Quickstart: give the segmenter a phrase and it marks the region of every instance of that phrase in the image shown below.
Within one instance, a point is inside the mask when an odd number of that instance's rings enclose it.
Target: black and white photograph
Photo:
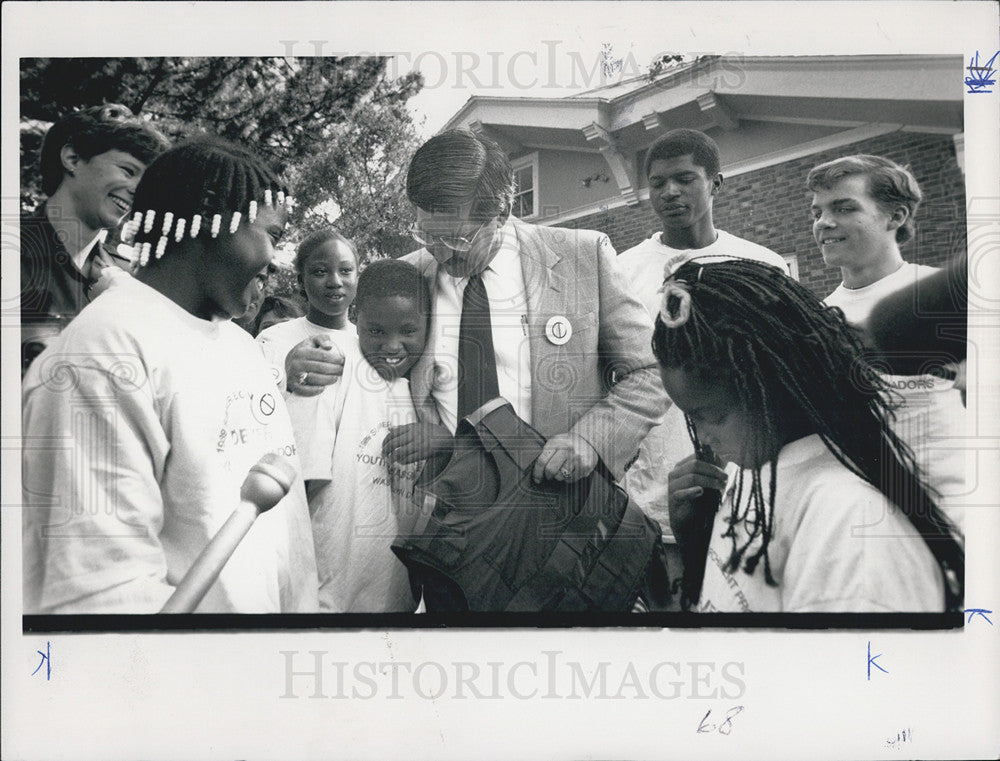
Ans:
[[[676,758],[699,757],[994,758],[997,746],[998,490],[997,290],[1000,223],[996,8],[988,4],[476,3],[11,3],[4,5],[3,328],[4,381],[3,577],[4,699],[4,758]],[[807,689],[829,701],[821,728],[799,728]],[[855,39],[817,44],[816,15]]]

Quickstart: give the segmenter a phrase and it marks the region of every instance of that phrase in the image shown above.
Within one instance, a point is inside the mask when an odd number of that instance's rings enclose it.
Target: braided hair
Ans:
[[[289,211],[293,202],[286,186],[264,162],[249,150],[212,136],[204,136],[185,143],[163,153],[148,167],[136,189],[133,205],[135,213],[122,231],[123,242],[132,243],[139,266],[146,266],[153,250],[157,259],[187,238],[215,236],[235,232],[242,218],[253,223],[258,207],[285,206]]]
[[[746,260],[695,259],[683,264],[665,283],[664,303],[656,322],[652,343],[653,352],[662,367],[681,370],[707,382],[728,378],[735,401],[757,434],[747,502],[741,514],[746,471],[740,468],[727,533],[734,546],[725,570],[732,572],[741,565],[751,575],[763,558],[766,584],[777,586],[771,572],[768,548],[772,533],[776,483],[775,453],[763,450],[792,431],[794,439],[815,432],[842,465],[872,485],[901,510],[928,545],[944,575],[948,609],[961,606],[965,554],[954,526],[939,508],[919,476],[911,449],[891,429],[894,402],[887,382],[865,356],[860,331],[846,323],[840,308],[826,306],[804,287],[772,266]],[[764,456],[770,461],[770,484],[765,501],[760,474]],[[701,448],[694,422],[686,420],[696,451]],[[740,545],[735,527],[744,523],[749,537]],[[749,547],[760,536],[760,549],[744,559]]]

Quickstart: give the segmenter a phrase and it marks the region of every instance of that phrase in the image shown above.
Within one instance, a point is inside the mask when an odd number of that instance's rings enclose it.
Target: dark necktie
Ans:
[[[489,303],[481,275],[477,274],[471,277],[464,292],[460,325],[458,355],[458,418],[462,419],[499,394],[495,355],[492,336]]]

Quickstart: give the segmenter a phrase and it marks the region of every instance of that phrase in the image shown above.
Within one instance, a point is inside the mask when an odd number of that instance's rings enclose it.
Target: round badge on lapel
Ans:
[[[547,322],[545,328],[546,339],[551,343],[558,346],[562,345],[568,342],[572,335],[572,326],[567,317],[561,315],[557,315],[550,318]]]

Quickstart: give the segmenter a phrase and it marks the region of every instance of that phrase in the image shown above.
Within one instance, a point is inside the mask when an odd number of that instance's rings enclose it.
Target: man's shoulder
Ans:
[[[431,253],[425,248],[421,248],[400,257],[400,260],[415,266],[426,278],[431,273],[436,272],[436,261]]]
[[[721,248],[731,249],[727,252],[719,250],[719,254],[730,253],[734,256],[759,261],[777,266],[787,271],[787,264],[780,254],[760,244],[732,234],[723,230],[719,230],[719,237],[715,245]]]
[[[668,253],[668,249],[659,241],[659,237],[660,233],[655,233],[651,237],[645,238],[637,244],[623,251],[619,255],[619,259],[623,261],[646,259],[651,257],[664,256]]]
[[[583,242],[596,243],[608,237],[605,233],[596,230],[541,226],[517,220],[516,224],[519,233],[536,237],[553,246],[566,245],[576,245]]]

